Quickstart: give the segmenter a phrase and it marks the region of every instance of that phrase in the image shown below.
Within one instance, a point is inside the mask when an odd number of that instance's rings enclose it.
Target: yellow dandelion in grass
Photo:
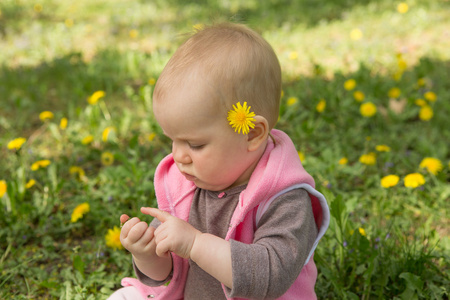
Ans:
[[[337,162],[341,165],[346,165],[348,163],[348,159],[345,157],[343,157]]]
[[[363,103],[360,107],[360,112],[362,116],[367,117],[371,117],[375,115],[377,111],[377,109],[375,105],[371,102],[365,102],[367,103]]]
[[[390,152],[391,150],[391,148],[389,146],[385,145],[377,145],[376,148],[377,151],[380,152]]]
[[[254,128],[254,124],[253,121],[257,121],[253,117],[255,116],[255,112],[250,112],[251,105],[247,107],[247,102],[244,102],[243,107],[239,102],[235,105],[233,105],[233,110],[229,110],[227,119],[230,125],[234,128],[236,132],[240,133],[242,129],[242,134],[248,134],[250,128]]]
[[[317,112],[321,113],[325,110],[326,106],[326,101],[323,99],[322,98],[316,106],[316,108]]]
[[[108,152],[103,152],[101,155],[101,163],[105,166],[109,166],[113,164],[114,160],[114,155],[112,153]]]
[[[430,106],[426,105],[424,106],[422,106],[419,112],[419,118],[424,121],[428,121],[432,118],[434,114],[433,110]]]
[[[414,188],[416,188],[424,184],[425,184],[425,179],[423,175],[419,173],[412,173],[405,176],[404,181],[404,183],[405,187]]]
[[[147,138],[151,143],[155,138],[156,136],[156,133],[150,133]]]
[[[397,60],[398,68],[399,66],[400,71],[402,71],[402,72],[406,70],[407,66],[407,62],[402,58],[401,58]]]
[[[401,94],[401,90],[399,88],[395,87],[393,88],[391,88],[388,92],[388,97],[391,98],[398,98]]]
[[[152,77],[153,78],[148,79],[148,84],[153,86],[154,84],[155,86],[156,80],[156,79]]]
[[[74,20],[69,18],[70,19],[66,19],[64,22],[66,26],[66,27],[70,28],[73,27],[74,23]]]
[[[129,37],[133,39],[136,39],[137,38],[139,34],[138,30],[135,29],[131,29],[129,32]]]
[[[61,130],[65,130],[66,129],[68,124],[68,119],[64,117],[60,120],[60,125],[59,125]]]
[[[83,145],[87,145],[93,142],[94,139],[93,135],[89,135],[85,137],[81,140],[81,142]]]
[[[26,184],[25,187],[26,189],[30,189],[32,187],[36,184],[36,181],[34,179],[30,179]]]
[[[361,227],[358,228],[359,233],[363,236],[366,236],[366,234],[365,230]]]
[[[425,93],[424,96],[425,99],[431,102],[435,102],[437,100],[437,96],[434,92],[430,91],[429,91]]]
[[[289,59],[292,60],[296,60],[298,57],[298,52],[296,51],[291,51],[289,54]]]
[[[22,137],[21,137],[14,139],[10,141],[7,145],[7,148],[11,150],[19,150],[26,141],[26,139]]]
[[[297,102],[298,104],[298,98],[296,97],[289,97],[287,100],[287,106],[292,106],[296,104]]]
[[[305,156],[303,152],[299,151],[298,150],[298,155],[301,162],[303,162],[305,160]]]
[[[0,198],[1,198],[6,194],[7,190],[7,184],[5,180],[0,180]]]
[[[356,86],[356,81],[353,79],[349,79],[344,82],[344,88],[349,91],[354,89]]]
[[[116,131],[114,127],[107,127],[103,130],[102,135],[102,140],[103,142],[107,142],[111,133]]]
[[[418,87],[422,87],[426,85],[426,79],[424,78],[419,78],[417,81],[417,85]]]
[[[397,185],[399,181],[399,176],[395,175],[388,175],[381,178],[381,179],[380,183],[383,188],[389,188]]]
[[[422,107],[428,104],[427,103],[425,100],[421,99],[416,99],[415,102],[416,105]]]
[[[81,167],[75,166],[71,166],[69,170],[69,173],[72,174],[76,174],[78,175],[78,179],[82,180],[85,179],[85,172]]]
[[[397,11],[402,14],[406,13],[409,9],[409,7],[407,3],[403,2],[402,2],[397,5]]]
[[[353,94],[354,99],[359,102],[362,102],[365,98],[365,94],[361,91],[355,91]]]
[[[87,102],[91,105],[95,105],[101,98],[105,97],[105,92],[101,90],[95,91],[92,95],[87,98]]]
[[[41,168],[46,168],[51,163],[50,160],[41,160],[34,162],[31,166],[31,170],[34,171],[35,171]]]
[[[48,120],[53,119],[54,115],[52,112],[48,111],[44,111],[39,114],[39,116],[40,120],[44,122]]]
[[[38,3],[34,5],[34,11],[38,13],[39,13],[43,10],[43,6],[40,4]]]
[[[362,32],[359,28],[355,28],[350,31],[350,38],[353,40],[359,40],[363,37],[363,33]]]
[[[366,165],[375,165],[376,161],[376,154],[372,152],[369,152],[371,153],[361,155],[359,159],[359,162]]]
[[[439,159],[431,157],[425,157],[421,162],[419,166],[421,168],[427,169],[429,172],[435,175],[443,169],[443,165],[441,161]]]
[[[90,211],[90,207],[89,203],[85,202],[85,203],[80,204],[77,206],[75,208],[72,213],[71,218],[71,222],[73,223],[77,221]]]
[[[123,247],[120,241],[120,229],[116,226],[115,225],[113,229],[108,229],[107,233],[105,237],[106,245],[111,248],[113,249],[117,249],[119,250],[123,248]]]

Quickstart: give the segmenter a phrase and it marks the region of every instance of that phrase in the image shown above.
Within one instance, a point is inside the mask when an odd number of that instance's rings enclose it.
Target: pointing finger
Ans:
[[[156,218],[163,223],[169,219],[171,217],[173,217],[168,212],[154,208],[146,207],[142,207],[141,210],[141,212],[145,214],[150,215]]]

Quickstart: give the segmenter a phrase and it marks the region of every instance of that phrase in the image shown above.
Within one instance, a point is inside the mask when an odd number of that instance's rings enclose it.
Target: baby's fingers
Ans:
[[[121,224],[124,224],[129,218],[129,216],[125,214],[123,214],[120,216],[120,220]]]
[[[135,217],[125,222],[121,229],[120,239],[122,240],[126,238],[127,238],[128,235],[130,230],[138,223],[140,222],[139,218]],[[122,220],[122,216],[123,216],[122,214],[121,218]]]

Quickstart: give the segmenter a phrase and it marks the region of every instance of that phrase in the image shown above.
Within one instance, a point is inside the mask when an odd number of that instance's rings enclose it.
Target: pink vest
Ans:
[[[323,195],[314,189],[314,179],[306,172],[301,164],[298,154],[291,140],[284,132],[272,129],[271,134],[275,138],[276,144],[270,139],[263,155],[251,176],[246,189],[241,192],[238,204],[231,219],[231,225],[226,236],[226,240],[232,239],[246,243],[251,245],[254,235],[254,227],[275,198],[293,189],[302,188],[310,194],[314,216],[319,233],[312,249],[299,276],[289,289],[280,299],[316,299],[314,288],[317,276],[317,270],[312,257],[314,251],[320,239],[328,228],[330,215],[326,200]],[[155,175],[155,190],[159,209],[167,211],[181,219],[188,221],[191,204],[196,186],[185,178],[178,170],[171,155],[167,155],[157,167]],[[172,253],[173,261],[173,277],[168,286],[150,287],[143,284],[135,278],[125,278],[121,281],[123,286],[133,286],[139,290],[145,299],[149,298],[173,300],[183,299],[184,290],[188,269],[188,261],[179,257]]]

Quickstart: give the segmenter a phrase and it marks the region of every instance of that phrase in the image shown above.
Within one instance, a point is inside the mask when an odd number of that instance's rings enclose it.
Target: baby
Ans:
[[[314,180],[303,168],[293,143],[286,134],[273,128],[278,120],[281,89],[281,72],[278,60],[272,48],[260,35],[243,25],[226,23],[207,27],[190,37],[176,52],[165,67],[156,84],[153,97],[153,107],[155,118],[165,134],[172,142],[172,153],[161,161],[155,173],[155,190],[159,209],[145,207],[140,211],[155,218],[149,225],[136,217],[121,216],[121,243],[132,255],[136,278],[123,278],[123,288],[115,292],[109,299],[236,299],[243,298],[316,299],[314,288],[317,276],[317,270],[313,260],[313,252],[329,224],[329,211],[326,200],[314,187]]]

